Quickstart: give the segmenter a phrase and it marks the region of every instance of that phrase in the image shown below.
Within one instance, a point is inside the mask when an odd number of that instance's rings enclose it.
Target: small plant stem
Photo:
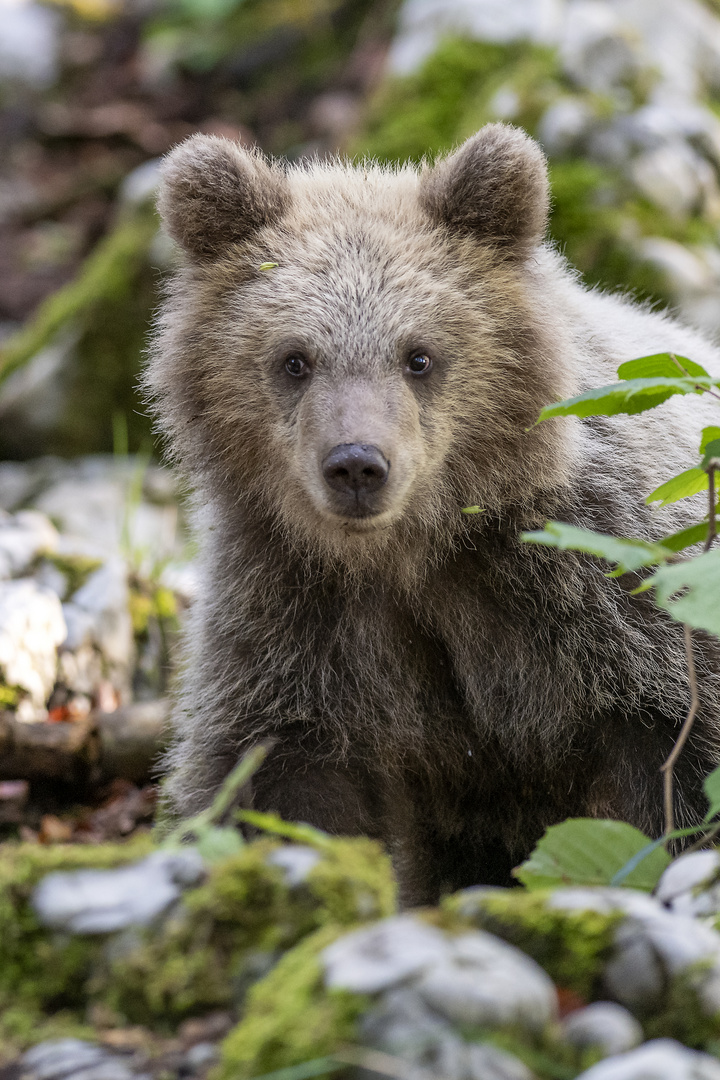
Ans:
[[[684,851],[684,854],[688,854],[701,849],[707,844],[713,841],[720,833],[720,823],[718,823]]]
[[[674,766],[691,732],[699,707],[699,701],[691,629],[688,625],[684,623],[684,639],[689,681],[691,693],[691,700],[689,709],[677,739],[669,756],[661,768],[664,781],[665,837],[674,831],[674,807],[673,803],[674,787]]]
[[[685,367],[681,364],[674,353],[668,353],[671,359],[685,377],[692,378],[692,377]],[[697,389],[714,397],[720,400],[720,396],[715,390],[696,384]]]
[[[707,467],[708,481],[709,507],[709,519],[708,534],[703,552],[709,551],[717,535],[716,524],[715,480],[716,466],[712,463]]]

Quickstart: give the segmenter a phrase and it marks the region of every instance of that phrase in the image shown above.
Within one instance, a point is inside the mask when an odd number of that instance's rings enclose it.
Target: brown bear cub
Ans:
[[[661,768],[689,705],[681,629],[595,560],[522,543],[519,534],[552,518],[622,535],[658,536],[682,525],[684,510],[650,512],[642,496],[695,460],[699,429],[713,420],[703,399],[674,399],[642,418],[534,423],[543,404],[613,380],[621,361],[673,349],[720,373],[719,353],[693,330],[623,300],[586,290],[544,240],[549,200],[545,161],[539,147],[518,129],[490,124],[449,157],[422,168],[315,162],[285,168],[222,138],[194,136],[167,157],[159,205],[166,227],[185,253],[158,324],[147,382],[175,459],[190,484],[201,547],[201,589],[188,626],[169,797],[182,815],[203,808],[242,753],[265,738],[276,743],[253,781],[252,805],[335,832],[382,837],[393,855],[404,904],[433,902],[441,892],[482,882],[503,884],[548,825],[577,814],[625,819],[656,837],[663,828]],[[686,824],[705,811],[701,780],[720,757],[720,678],[710,644],[697,642],[702,712],[677,768],[676,818]],[[485,512],[463,515],[471,503]]]

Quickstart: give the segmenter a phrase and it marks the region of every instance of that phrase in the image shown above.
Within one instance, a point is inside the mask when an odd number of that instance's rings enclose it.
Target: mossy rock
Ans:
[[[249,988],[301,941],[327,927],[340,934],[345,927],[393,913],[396,892],[388,859],[378,844],[364,838],[324,840],[321,858],[302,885],[289,887],[283,870],[268,859],[280,841],[264,838],[245,845],[235,854],[211,866],[204,882],[188,891],[169,914],[155,925],[107,935],[70,935],[49,931],[40,925],[30,903],[34,888],[48,872],[87,869],[110,869],[142,858],[154,848],[149,836],[123,845],[42,846],[9,844],[0,847],[0,1013],[0,1053],[4,1042],[20,1046],[36,1040],[36,1026],[55,1020],[53,1032],[72,1033],[82,1027],[89,1008],[99,1006],[119,1024],[140,1023],[160,1031],[172,1031],[184,1017],[202,1015],[216,1008],[239,1008]]]
[[[603,969],[613,950],[615,932],[624,917],[621,913],[603,914],[592,911],[569,911],[548,906],[547,901],[551,893],[545,890],[529,891],[518,889],[480,889],[457,893],[447,899],[440,910],[451,928],[457,921],[491,932],[531,956],[550,976],[559,987],[573,992],[580,1000],[591,1001],[598,997]]]
[[[328,923],[284,956],[273,970],[250,990],[244,1017],[223,1043],[221,1061],[214,1080],[244,1080],[288,1067],[332,1056],[343,1044],[354,1040],[358,1020],[369,1005],[368,997],[340,990],[328,990],[324,988],[320,955],[322,950],[348,930],[347,926]]]

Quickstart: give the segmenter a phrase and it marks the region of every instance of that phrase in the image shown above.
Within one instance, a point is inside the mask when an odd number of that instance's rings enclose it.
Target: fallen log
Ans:
[[[26,723],[19,722],[11,712],[0,710],[0,780],[31,780],[49,779],[72,783],[85,783],[121,778],[140,784],[150,779],[153,767],[168,740],[169,707],[166,698],[124,706],[111,713],[92,712],[85,717],[69,721]]]

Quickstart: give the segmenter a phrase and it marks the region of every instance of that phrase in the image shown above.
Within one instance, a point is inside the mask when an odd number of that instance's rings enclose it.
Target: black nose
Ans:
[[[379,449],[372,445],[350,443],[336,445],[325,458],[322,465],[323,475],[328,485],[335,490],[343,493],[356,495],[373,493],[384,485],[388,476],[390,464]]]

